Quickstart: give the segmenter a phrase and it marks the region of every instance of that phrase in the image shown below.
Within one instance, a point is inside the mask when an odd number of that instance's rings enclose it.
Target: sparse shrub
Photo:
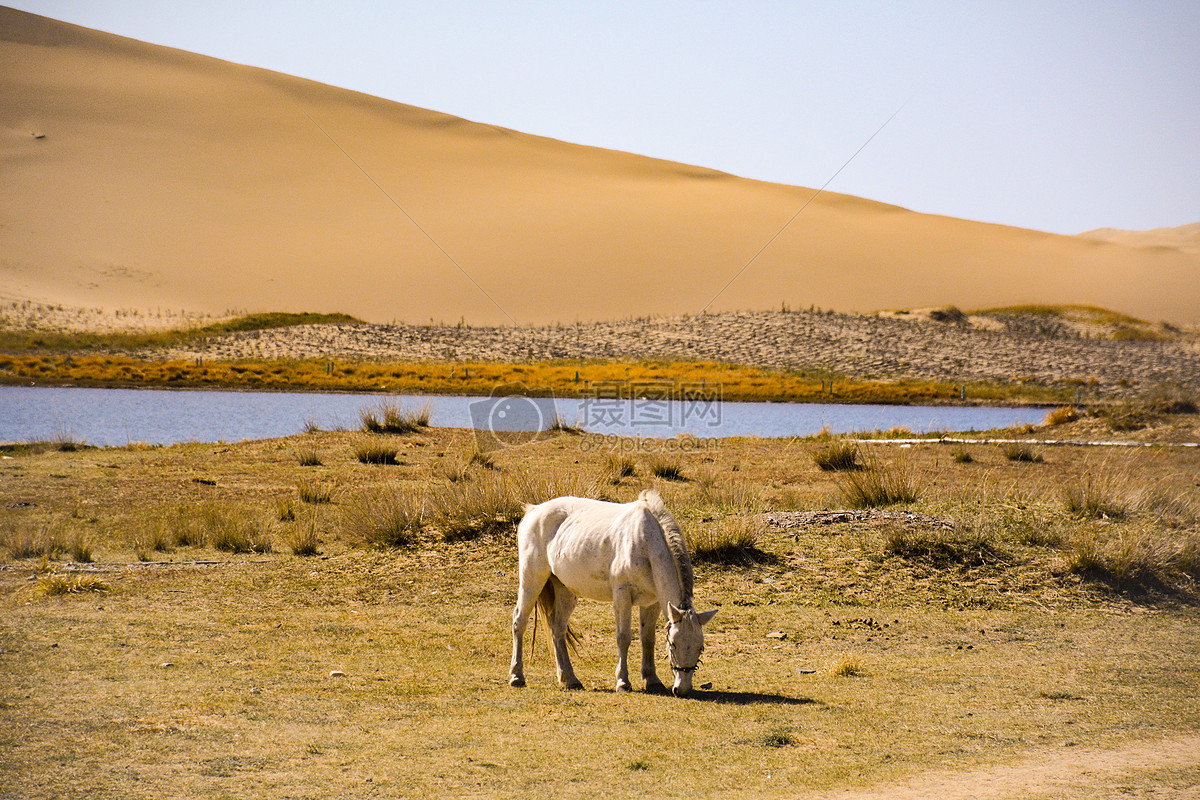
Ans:
[[[333,500],[333,489],[329,487],[313,483],[300,484],[297,488],[299,497],[302,502],[310,504],[330,504]]]
[[[602,473],[610,483],[615,485],[620,483],[623,478],[635,476],[636,472],[636,464],[633,458],[627,455],[616,453],[609,453],[604,456],[602,463]]]
[[[356,456],[360,463],[378,465],[397,465],[399,462],[397,458],[397,449],[376,443],[366,443],[356,448]]]
[[[405,409],[398,402],[382,401],[376,409],[363,409],[360,413],[362,428],[365,432],[391,434],[404,434],[416,432],[429,426],[432,410],[430,403],[416,409]]]
[[[823,471],[854,471],[861,470],[865,467],[859,460],[860,452],[858,443],[842,438],[836,438],[825,443],[812,447],[810,453],[815,464]]]
[[[151,552],[172,552],[174,545],[174,539],[171,528],[167,522],[160,520],[155,520],[133,534],[130,544],[141,561],[149,561]]]
[[[967,325],[969,321],[967,316],[962,310],[955,306],[950,305],[940,309],[935,309],[929,312],[930,319],[934,321],[959,325]]]
[[[390,490],[379,490],[359,497],[346,505],[343,511],[342,527],[349,540],[375,547],[406,547],[415,544],[422,529],[428,520],[428,503],[426,499],[409,492]]]
[[[663,452],[654,452],[646,456],[646,470],[652,475],[661,479],[675,481],[684,481],[682,461],[674,454]]]
[[[1010,461],[1026,463],[1040,463],[1044,461],[1044,457],[1031,443],[1023,442],[1008,442],[1001,445],[1001,450],[1005,458]]]
[[[919,477],[911,462],[903,459],[889,463],[878,461],[861,471],[844,471],[839,474],[838,488],[847,504],[852,508],[875,508],[898,504],[915,502],[921,496],[922,486]]]
[[[315,446],[310,445],[301,448],[297,453],[297,458],[300,466],[310,467],[323,465]]]
[[[1055,426],[1065,424],[1076,421],[1079,417],[1077,410],[1071,406],[1062,406],[1049,412],[1043,423],[1046,426]]]

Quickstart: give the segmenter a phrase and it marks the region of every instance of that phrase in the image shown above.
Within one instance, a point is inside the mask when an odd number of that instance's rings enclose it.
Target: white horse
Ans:
[[[674,678],[673,693],[680,698],[688,694],[703,648],[703,627],[716,615],[716,610],[698,614],[693,607],[693,570],[680,528],[655,491],[644,491],[634,503],[620,504],[575,497],[562,497],[528,507],[518,529],[520,585],[513,617],[513,652],[509,681],[512,686],[525,686],[522,647],[529,616],[536,602],[545,616],[552,640],[560,683],[568,689],[582,689],[568,657],[569,619],[579,596],[614,603],[618,652],[616,691],[631,691],[627,659],[631,638],[632,606],[640,607],[641,670],[647,692],[666,691],[657,675],[654,662],[654,633],[661,608],[668,618],[667,647]]]

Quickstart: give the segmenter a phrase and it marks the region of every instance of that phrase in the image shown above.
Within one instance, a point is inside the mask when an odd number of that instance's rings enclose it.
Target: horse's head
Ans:
[[[676,697],[683,697],[690,693],[692,686],[692,677],[698,666],[704,647],[704,638],[703,627],[717,614],[716,610],[698,614],[694,609],[689,608],[681,609],[668,602],[667,650],[674,676],[673,693]]]

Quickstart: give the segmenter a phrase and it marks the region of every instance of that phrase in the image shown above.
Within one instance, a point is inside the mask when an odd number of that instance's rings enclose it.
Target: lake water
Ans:
[[[48,440],[62,435],[97,446],[121,446],[131,443],[225,442],[286,436],[301,432],[310,421],[323,429],[359,428],[361,410],[376,407],[383,401],[398,402],[407,408],[431,407],[432,426],[503,430],[538,430],[556,416],[600,434],[664,438],[687,434],[703,438],[739,436],[783,437],[813,435],[825,427],[838,434],[904,427],[914,432],[982,430],[1040,422],[1048,412],[1035,408],[1011,408],[762,403],[628,399],[552,399],[516,397],[405,396],[353,394],[0,387],[0,441]]]

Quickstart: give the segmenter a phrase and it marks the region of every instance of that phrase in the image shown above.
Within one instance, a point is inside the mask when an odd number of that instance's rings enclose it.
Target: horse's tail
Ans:
[[[531,652],[533,652],[536,645],[537,615],[539,608],[545,617],[548,630],[548,634],[552,635],[552,620],[556,603],[556,579],[552,576],[545,584],[538,598],[535,610],[533,641],[531,643]],[[568,625],[565,640],[572,654],[577,653],[581,640],[577,633]]]

